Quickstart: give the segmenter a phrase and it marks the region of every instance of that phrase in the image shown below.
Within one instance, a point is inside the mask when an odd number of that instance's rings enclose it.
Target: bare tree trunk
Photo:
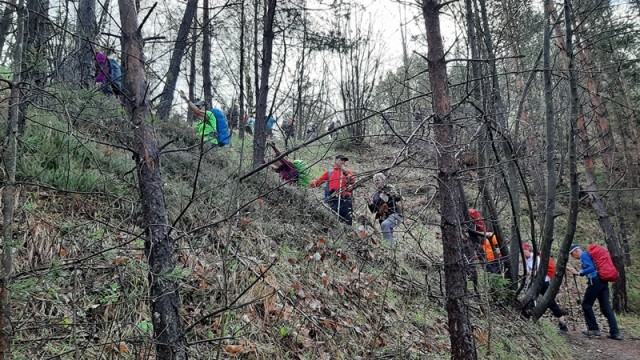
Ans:
[[[0,53],[4,48],[7,38],[10,33],[10,28],[12,24],[13,13],[16,11],[16,0],[6,0],[5,5],[2,17],[0,20]]]
[[[534,279],[525,296],[523,303],[527,304],[537,296],[539,287],[541,287],[545,280],[549,259],[555,224],[556,184],[557,180],[556,165],[554,160],[555,144],[556,139],[555,134],[556,125],[555,121],[553,97],[552,68],[550,43],[551,33],[553,29],[550,3],[554,0],[545,0],[543,53],[544,73],[544,88],[546,128],[546,149],[545,149],[547,169],[547,193],[545,209],[545,215],[542,232],[541,252],[539,268],[535,265],[536,256],[534,259]],[[533,254],[537,253],[536,243],[533,241]]]
[[[74,63],[72,67],[73,71],[66,71],[67,75],[72,77],[72,82],[78,85],[82,88],[89,88],[95,84],[94,73],[95,65],[95,57],[92,45],[96,36],[96,32],[97,26],[95,18],[95,0],[79,0],[78,7],[78,22],[76,30],[76,41],[75,48]]]
[[[175,45],[171,57],[168,70],[165,77],[165,85],[160,98],[160,102],[158,106],[157,117],[162,120],[168,119],[171,109],[176,85],[182,60],[188,41],[190,28],[197,9],[198,0],[188,0],[186,6],[182,21],[179,28]]]
[[[269,85],[269,79],[272,57],[272,53],[274,34],[273,29],[276,5],[276,0],[268,0],[268,6],[264,21],[262,59],[259,96],[257,104],[254,129],[253,160],[252,164],[254,168],[261,166],[264,159],[266,139],[267,104]]]
[[[189,69],[188,88],[189,95],[189,99],[195,99],[196,95],[197,64],[197,52],[198,26],[194,24],[191,30],[191,48]],[[187,120],[190,125],[195,121],[195,114],[191,111],[187,111]],[[194,18],[197,19],[197,6],[194,14]]]
[[[142,210],[143,222],[142,227],[146,230],[145,252],[149,262],[150,304],[156,344],[156,359],[186,359],[185,345],[183,338],[183,326],[180,315],[180,303],[178,283],[171,276],[175,266],[174,254],[175,246],[173,239],[169,235],[169,228],[160,165],[160,155],[151,126],[146,121],[151,116],[148,95],[148,86],[145,70],[145,57],[143,51],[143,39],[138,25],[136,9],[133,0],[119,0],[120,17],[122,29],[122,48],[124,77],[123,86],[127,101],[125,105],[131,117],[132,126],[136,143],[131,147],[135,149],[134,159],[136,163],[141,198],[140,203]]]
[[[244,87],[245,67],[245,26],[246,22],[245,15],[245,0],[241,0],[240,7],[241,14],[240,25],[240,50],[239,71],[239,118],[238,129],[239,137],[243,139],[245,132],[244,125],[243,121],[245,116],[245,91]]]
[[[11,359],[12,340],[13,328],[11,320],[11,301],[10,288],[12,280],[13,262],[12,252],[15,245],[13,240],[14,234],[14,215],[18,194],[16,180],[17,158],[17,139],[19,135],[17,124],[19,118],[20,88],[22,72],[26,9],[24,7],[24,0],[20,0],[17,9],[17,29],[13,57],[13,78],[9,85],[11,89],[7,127],[5,140],[3,144],[4,151],[3,155],[4,167],[6,174],[2,196],[3,225],[2,236],[2,272],[0,280],[0,358],[5,359]]]
[[[559,253],[556,260],[556,270],[549,287],[542,298],[532,312],[533,318],[538,319],[543,315],[547,308],[550,301],[555,298],[562,284],[568,260],[570,246],[573,241],[577,223],[578,207],[578,194],[579,188],[577,166],[577,155],[575,138],[576,136],[577,122],[582,116],[579,109],[579,104],[576,75],[574,61],[571,20],[573,11],[570,0],[565,0],[565,5],[566,49],[567,57],[569,61],[567,65],[571,97],[570,125],[571,129],[568,138],[569,166],[570,186],[569,209],[569,214],[565,234],[560,245]],[[552,30],[546,29],[547,33]]]
[[[202,33],[203,37],[202,56],[202,72],[203,80],[204,98],[207,105],[207,109],[212,105],[212,88],[211,65],[211,23],[209,5],[209,0],[203,0],[203,26]]]
[[[450,105],[447,72],[439,20],[439,0],[423,0],[421,5],[427,35],[429,75],[433,91],[432,98],[436,142],[440,148],[438,152],[438,175],[442,237],[444,257],[448,321],[451,345],[451,359],[477,359],[475,348],[473,331],[469,318],[469,310],[466,302],[468,269],[463,249],[466,245],[463,235],[462,220],[466,211],[466,205],[461,202],[459,181],[457,177],[458,167],[455,154],[459,149],[454,142],[454,132]]]

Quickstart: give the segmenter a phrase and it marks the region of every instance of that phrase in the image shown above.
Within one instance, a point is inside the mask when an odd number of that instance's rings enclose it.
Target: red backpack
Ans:
[[[613,282],[617,281],[618,277],[618,272],[613,263],[608,251],[603,247],[595,244],[591,244],[588,248],[588,252],[591,256],[593,260],[598,273],[600,279],[604,281]]]
[[[548,268],[547,272],[547,276],[551,279],[553,278],[555,271],[556,266],[555,263],[552,258],[549,258]]]

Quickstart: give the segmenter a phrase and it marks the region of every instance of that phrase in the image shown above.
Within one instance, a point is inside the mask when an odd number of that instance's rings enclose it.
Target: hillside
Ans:
[[[367,177],[402,157],[402,147],[392,141],[354,149],[326,140],[297,152],[292,158],[302,158],[313,165],[312,176],[320,175],[330,164],[336,151],[349,156],[348,166],[362,180],[355,194],[354,211],[359,223],[350,228],[338,223],[322,203],[322,189],[302,189],[283,184],[275,173],[265,170],[239,183],[238,178],[250,170],[251,137],[201,158],[197,149],[184,150],[196,141],[192,129],[179,123],[155,124],[160,144],[167,144],[162,160],[165,194],[176,243],[177,268],[169,275],[179,281],[189,358],[299,359],[450,358],[437,208],[434,202],[435,175],[422,169],[435,167],[408,161],[390,171],[390,181],[396,184],[407,201],[407,219],[397,232],[398,246],[388,248],[366,223],[373,223],[361,199],[374,190]],[[60,117],[45,112],[38,117],[47,127],[30,127],[23,140],[19,174],[21,181],[12,296],[15,358],[154,359],[148,292],[148,276],[134,167],[125,146],[130,136],[127,123],[120,115],[97,117],[92,110],[118,106],[101,97],[85,99],[100,104],[67,104],[77,120],[77,130],[69,133]],[[480,272],[479,288],[468,301],[480,359],[582,358],[557,331],[554,323],[546,317],[536,324],[521,317],[518,311],[505,304],[502,279]],[[569,307],[572,334],[580,331],[584,324],[575,302],[581,290],[568,283],[559,299],[562,307]],[[639,336],[636,317],[620,317],[623,333],[630,338]],[[640,292],[635,275],[634,294]]]

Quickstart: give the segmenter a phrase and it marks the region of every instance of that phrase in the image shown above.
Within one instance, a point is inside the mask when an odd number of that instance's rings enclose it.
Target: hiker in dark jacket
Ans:
[[[403,222],[402,209],[402,197],[393,185],[385,184],[386,176],[382,173],[378,173],[373,176],[373,181],[377,189],[373,196],[367,199],[368,208],[373,213],[380,224],[383,236],[388,245],[393,245],[394,241],[393,236],[393,229]]]
[[[593,309],[593,305],[597,299],[599,303],[601,311],[608,321],[610,335],[607,337],[617,340],[622,340],[615,315],[611,307],[610,300],[610,293],[608,283],[600,279],[593,259],[589,252],[582,249],[580,245],[572,244],[570,248],[570,256],[575,259],[580,259],[581,263],[581,270],[578,272],[571,268],[567,268],[568,272],[575,276],[578,275],[586,277],[588,282],[582,303],[582,307],[588,330],[582,333],[586,336],[599,336],[601,335]]]
[[[334,212],[339,215],[339,220],[344,222],[349,225],[352,225],[352,195],[350,186],[356,182],[352,172],[344,167],[345,162],[349,159],[343,155],[336,155],[334,162],[334,167],[309,184],[311,188],[316,187],[328,181],[328,194],[327,203]]]
[[[278,173],[282,179],[293,185],[297,184],[298,180],[299,171],[289,159],[286,156],[275,162],[270,166],[272,170]],[[274,143],[270,142],[269,144],[275,152],[276,157],[280,157],[281,153],[276,147]]]

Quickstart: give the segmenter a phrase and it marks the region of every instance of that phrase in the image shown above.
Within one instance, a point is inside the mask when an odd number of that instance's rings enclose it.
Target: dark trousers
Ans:
[[[553,314],[556,318],[560,318],[563,314],[563,313],[559,306],[554,297],[549,303],[549,308],[552,312]],[[550,285],[550,282],[545,282],[539,290],[539,295],[544,295],[548,289]]]
[[[610,300],[610,294],[608,282],[603,281],[598,277],[588,280],[589,282],[584,294],[584,298],[582,302],[582,307],[588,330],[599,330],[599,329],[593,309],[596,298],[599,303],[601,311],[608,321],[610,334],[618,336],[619,332],[615,315],[611,307]]]
[[[352,225],[352,202],[350,198],[340,197],[342,198],[333,198],[328,201],[328,204],[335,213],[339,215],[339,219],[349,225]]]

